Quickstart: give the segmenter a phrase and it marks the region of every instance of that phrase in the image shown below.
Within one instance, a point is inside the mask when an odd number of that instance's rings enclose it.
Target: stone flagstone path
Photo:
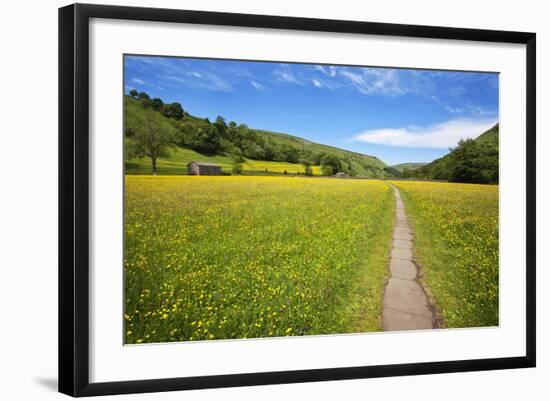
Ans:
[[[413,261],[413,234],[408,222],[403,202],[398,189],[392,185],[396,200],[396,223],[394,228],[389,268],[390,272],[390,277],[385,289],[383,299],[382,327],[386,331],[428,329],[435,328],[435,318],[425,293],[423,289],[417,280],[418,270]]]

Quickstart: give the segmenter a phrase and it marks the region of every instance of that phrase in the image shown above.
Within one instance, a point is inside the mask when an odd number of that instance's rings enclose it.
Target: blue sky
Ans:
[[[179,102],[185,110],[194,115],[214,120],[219,114],[229,121],[246,124],[250,127],[292,134],[312,141],[377,156],[389,165],[404,162],[428,162],[447,153],[461,138],[476,137],[498,121],[498,74],[484,73],[301,64],[142,56],[125,56],[125,92],[134,89],[147,92],[151,97],[159,97],[165,102]]]

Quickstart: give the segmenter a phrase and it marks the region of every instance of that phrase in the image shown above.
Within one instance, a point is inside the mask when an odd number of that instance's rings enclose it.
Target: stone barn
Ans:
[[[198,162],[194,161],[187,164],[187,171],[189,175],[222,175],[222,169],[218,164],[205,162]]]

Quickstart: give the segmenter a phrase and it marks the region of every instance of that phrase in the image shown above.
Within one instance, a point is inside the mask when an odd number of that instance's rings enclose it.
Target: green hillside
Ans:
[[[455,182],[486,183],[498,183],[499,141],[499,123],[474,139],[461,140],[456,148],[446,155],[424,166],[411,171],[411,176],[416,178],[444,180]]]
[[[140,142],[144,142],[147,148],[146,129],[159,129],[156,138],[165,138],[166,143],[158,149],[149,149],[156,158],[156,169],[158,174],[184,174],[189,161],[204,161],[218,163],[226,174],[293,174],[332,175],[338,172],[344,172],[352,176],[383,178],[389,176],[388,168],[379,158],[312,142],[292,135],[251,128],[219,117],[214,122],[188,114],[178,103],[164,104],[161,99],[151,99],[143,92],[134,96],[125,96],[125,165],[127,174],[152,174],[152,159]]]
[[[489,143],[494,145],[495,143],[498,147],[499,137],[499,126],[498,122],[495,126],[478,136],[475,141],[481,144]]]
[[[191,149],[180,147],[175,147],[170,153],[169,157],[159,159],[158,164],[158,174],[163,175],[179,175],[186,174],[187,168],[187,164],[192,161],[197,161],[210,162],[218,164],[226,174],[231,174],[235,162],[233,156],[223,155],[205,155],[197,152]],[[265,174],[267,169],[267,174],[284,174],[285,169],[289,174],[304,174],[304,166],[296,163],[280,162],[276,162],[248,159],[245,158],[242,164],[243,170],[243,174]],[[126,173],[136,175],[151,175],[151,162],[146,158],[137,158],[126,162]],[[320,166],[312,166],[312,171],[314,175],[321,175],[321,171]]]
[[[348,161],[353,171],[354,168],[359,175],[366,175],[379,173],[387,167],[386,164],[376,157],[342,149],[327,145],[319,144],[289,134],[279,133],[263,130],[257,130],[257,131],[276,143],[287,144],[301,149],[319,154],[324,153],[334,154],[343,159]]]
[[[425,166],[428,163],[401,163],[391,166],[391,167],[396,169],[401,172],[405,169],[414,170],[421,167]]]

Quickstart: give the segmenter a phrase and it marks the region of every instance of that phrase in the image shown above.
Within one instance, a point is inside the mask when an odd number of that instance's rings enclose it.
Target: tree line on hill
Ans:
[[[312,175],[312,166],[316,165],[321,166],[322,175],[331,175],[342,172],[352,175],[356,175],[350,158],[327,152],[316,152],[286,143],[280,143],[245,125],[227,120],[220,115],[212,122],[207,118],[199,118],[191,115],[183,109],[180,103],[165,103],[159,98],[152,98],[145,92],[139,92],[133,89],[128,93],[132,99],[140,104],[140,109],[125,106],[125,160],[144,157],[150,158],[154,175],[157,171],[157,160],[161,157],[169,157],[171,147],[177,146],[189,148],[206,155],[224,154],[233,156],[237,167],[233,171],[239,171],[238,164],[244,162],[246,158],[260,160],[303,164],[306,175]]]
[[[417,169],[404,169],[401,174],[403,178],[415,178],[441,180],[446,180],[451,182],[493,184],[498,184],[499,180],[499,126],[497,123],[494,127],[482,134],[476,139],[464,139],[459,142],[456,148],[450,149],[450,153],[445,156]]]
[[[151,98],[146,92],[138,92],[134,89],[129,92],[129,97],[125,103],[125,160],[146,157],[150,158],[153,174],[157,174],[157,160],[162,157],[169,157],[171,148],[178,146],[192,149],[204,155],[230,155],[234,161],[233,172],[237,174],[243,171],[240,164],[249,159],[303,164],[305,175],[312,175],[312,166],[320,166],[322,174],[327,176],[342,172],[352,176],[358,175],[381,178],[394,177],[430,179],[469,183],[499,183],[499,161],[498,124],[475,139],[461,140],[456,148],[450,150],[449,154],[426,165],[415,169],[405,168],[401,171],[391,166],[377,167],[364,162],[366,156],[327,147],[314,147],[315,151],[288,141],[274,139],[273,135],[267,135],[262,131],[251,129],[247,125],[225,120],[221,115],[212,122],[207,118],[195,117],[184,110],[179,102],[165,103],[159,98]]]

